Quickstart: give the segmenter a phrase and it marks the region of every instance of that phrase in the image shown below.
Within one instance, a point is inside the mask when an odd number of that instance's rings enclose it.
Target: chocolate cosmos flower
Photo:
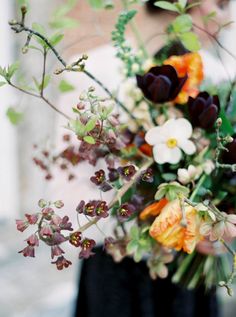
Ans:
[[[211,96],[206,92],[200,92],[196,98],[189,97],[188,103],[188,107],[190,116],[190,120],[194,127],[200,127],[204,129],[209,129],[213,127],[216,120],[218,116],[220,109],[220,104],[219,99],[217,95]]]
[[[176,98],[187,79],[187,74],[185,77],[179,78],[175,69],[175,68],[169,65],[164,65],[162,66],[158,66],[152,67],[144,76],[137,75],[137,85],[142,91],[145,97],[154,103],[158,103],[170,101]]]

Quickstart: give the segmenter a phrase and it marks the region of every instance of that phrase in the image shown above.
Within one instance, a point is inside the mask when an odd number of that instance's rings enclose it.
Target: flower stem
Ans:
[[[202,185],[206,179],[207,175],[205,174],[203,175],[202,176],[198,182],[196,187],[192,193],[189,199],[191,201],[193,201],[198,193],[199,190]]]

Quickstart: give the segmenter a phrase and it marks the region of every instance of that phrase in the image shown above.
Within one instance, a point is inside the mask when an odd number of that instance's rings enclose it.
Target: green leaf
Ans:
[[[192,19],[190,15],[189,14],[185,14],[177,17],[172,23],[172,25],[174,32],[179,33],[189,32],[191,30],[192,26]]]
[[[127,249],[127,253],[130,254],[134,253],[138,247],[138,241],[132,240],[131,240],[128,244],[126,248]]]
[[[156,6],[163,9],[176,12],[179,12],[179,9],[173,4],[169,2],[165,1],[157,1],[156,3],[155,1],[155,6]]]
[[[65,34],[57,34],[59,33],[55,34],[49,39],[51,40],[49,40],[52,46],[55,46],[63,39],[64,35]]]
[[[7,78],[10,79],[11,79],[11,78],[18,69],[20,64],[19,61],[16,61],[16,62],[9,66],[7,70]]]
[[[79,23],[76,19],[71,18],[67,17],[63,17],[65,18],[56,19],[50,22],[50,26],[53,28],[58,29],[66,29],[78,27]]]
[[[179,3],[182,8],[185,8],[187,4],[187,0],[179,0]]]
[[[91,136],[85,136],[83,139],[84,141],[90,144],[95,144],[96,143],[95,139]]]
[[[201,46],[201,45],[198,38],[196,34],[192,32],[185,32],[187,33],[183,33],[179,36],[181,41],[186,48],[191,51],[195,52],[200,50]]]
[[[52,28],[60,29],[77,27],[78,26],[78,22],[77,20],[66,16],[75,6],[77,4],[77,0],[67,0],[66,3],[65,3],[57,8],[57,9],[53,14],[52,20],[49,23]]]
[[[13,107],[9,107],[6,113],[7,116],[10,121],[13,125],[17,125],[21,120],[22,122],[23,117],[23,113],[19,112],[16,111]]]
[[[40,24],[35,22],[32,24],[32,29],[37,32],[45,36],[46,34],[46,30],[43,25]]]
[[[162,173],[162,178],[166,181],[172,181],[176,179],[176,177],[177,179],[176,174],[172,173],[164,173],[163,175]]]
[[[136,226],[132,226],[130,230],[130,235],[133,240],[138,240],[139,238],[139,228]]]
[[[85,131],[88,132],[89,132],[94,129],[95,125],[96,127],[97,118],[93,118],[91,119],[86,123],[85,127]]]
[[[6,82],[2,81],[0,81],[0,87],[5,86],[3,85],[8,84]]]
[[[69,126],[75,133],[77,135],[82,136],[80,137],[84,136],[85,132],[85,127],[79,119],[75,119],[77,120],[70,120],[70,122]]]
[[[72,91],[76,88],[75,87],[67,81],[65,80],[61,80],[61,81],[58,88],[59,88],[60,91],[64,93]]]

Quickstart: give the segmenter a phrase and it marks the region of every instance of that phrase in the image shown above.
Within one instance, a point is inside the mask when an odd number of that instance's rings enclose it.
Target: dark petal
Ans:
[[[150,95],[152,101],[156,103],[160,102],[164,102],[169,100],[170,91],[171,87],[171,82],[167,77],[160,75],[155,80],[148,88],[148,91]]]
[[[171,95],[169,96],[171,97],[170,100],[171,100],[175,99],[181,90],[188,78],[187,74],[185,77],[179,78],[178,77],[178,81],[177,85],[173,85],[172,83]]]
[[[143,76],[137,75],[136,76],[137,82],[137,86],[141,89],[145,88],[144,87],[143,82]]]
[[[204,92],[200,92],[196,98],[199,98],[200,97],[206,100],[209,98],[209,93],[205,91]]]
[[[149,71],[145,76],[144,74],[143,81],[144,87],[146,87],[152,84],[156,77],[151,73]]]
[[[216,105],[213,104],[208,107],[208,108],[203,111],[199,117],[200,128],[201,127],[204,129],[208,129],[213,128],[213,127],[218,115],[218,109]]]
[[[198,97],[195,99],[190,100],[192,101],[190,105],[188,102],[189,113],[190,115],[190,119],[191,123],[195,126],[199,126],[200,125],[199,120],[199,116],[204,110],[206,102],[202,97]]]
[[[177,72],[173,66],[169,65],[164,65],[162,66],[158,66],[151,68],[149,72],[157,76],[162,75],[168,77],[174,86],[178,85],[178,77]]]
[[[210,95],[207,100],[206,103],[206,107],[209,107],[212,103],[213,105],[213,97]]]
[[[224,151],[222,156],[223,162],[223,163],[230,164],[236,164],[236,139],[234,139],[233,142],[230,143],[226,146],[229,151]]]

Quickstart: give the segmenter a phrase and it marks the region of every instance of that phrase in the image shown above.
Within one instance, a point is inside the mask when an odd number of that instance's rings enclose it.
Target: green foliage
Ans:
[[[184,46],[190,51],[194,51],[192,52],[199,51],[201,47],[201,45],[197,35],[195,33],[191,32],[187,32],[185,33],[181,33],[179,37]]]
[[[116,56],[121,59],[124,63],[126,67],[126,77],[130,77],[137,73],[141,66],[142,61],[141,61],[140,57],[136,56],[132,51],[131,47],[129,45],[126,41],[125,34],[126,28],[129,22],[133,19],[137,12],[136,10],[129,10],[131,11],[126,11],[121,13],[119,16],[118,21],[115,26],[115,31],[112,32],[112,39],[114,43],[114,45],[117,49],[117,53]]]
[[[85,124],[84,124],[78,119],[74,120],[70,120],[69,127],[69,129],[73,130],[77,136],[78,136],[86,142],[90,144],[95,144],[96,142],[93,136],[87,134],[90,132],[94,129],[96,125],[97,119],[98,118],[94,117],[90,119],[89,119],[87,123]]]
[[[33,77],[34,85],[35,83],[36,90],[40,92],[43,89],[41,88],[45,89],[49,84],[51,77],[48,73],[47,76],[46,74],[44,79],[43,86],[42,88],[42,81],[39,82],[36,78]]]
[[[77,20],[70,17],[66,16],[75,6],[77,4],[77,0],[67,0],[66,3],[58,7],[58,8],[53,14],[53,16],[50,22],[50,26],[55,29],[60,29],[73,28],[78,26],[79,24]]]
[[[176,33],[180,33],[189,32],[192,28],[192,19],[190,15],[188,14],[184,14],[179,16],[172,22],[172,27],[174,32]]]
[[[23,113],[16,111],[13,107],[9,107],[7,110],[6,114],[10,122],[14,125],[16,125],[22,121],[23,117]]]
[[[60,81],[59,85],[58,89],[59,87],[60,92],[64,93],[72,91],[76,88],[75,87],[67,81],[63,79],[63,80]]]
[[[89,4],[90,4],[93,9],[110,9],[114,8],[114,4],[113,0],[87,0]]]
[[[90,144],[95,144],[96,143],[95,139],[91,136],[85,136],[83,139],[84,141]]]
[[[165,1],[157,1],[156,3],[155,1],[155,6],[160,7],[158,8],[164,9],[169,11],[178,12],[179,14],[179,10],[176,6],[176,4],[173,4],[169,2]]]
[[[20,64],[19,63],[17,60],[16,62],[12,64],[7,67],[2,68],[1,66],[0,69],[0,76],[4,78],[7,82],[10,82],[11,79],[18,69]],[[3,83],[5,82],[2,82],[1,86],[3,86]]]

